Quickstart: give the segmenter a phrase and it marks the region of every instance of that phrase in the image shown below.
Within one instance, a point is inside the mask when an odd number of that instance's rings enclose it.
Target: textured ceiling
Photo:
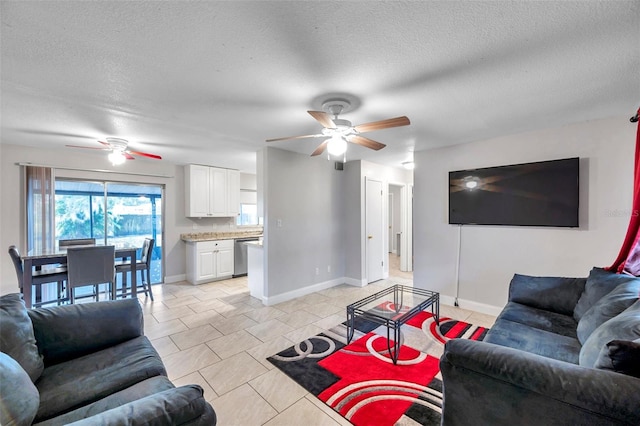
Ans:
[[[323,93],[344,92],[359,98],[361,106],[343,117],[358,124],[407,114],[412,125],[365,134],[388,145],[378,152],[351,145],[346,159],[362,159],[397,166],[419,150],[624,114],[632,115],[640,103],[640,1],[461,2],[354,2],[211,1],[207,2],[35,2],[1,1],[1,143],[61,147],[67,144],[94,146],[96,140],[111,136],[128,139],[132,149],[157,153],[173,163],[208,163],[248,171],[255,170],[255,153],[270,138],[318,133],[320,126],[306,112]],[[310,154],[319,142],[316,138],[271,143],[280,148]]]

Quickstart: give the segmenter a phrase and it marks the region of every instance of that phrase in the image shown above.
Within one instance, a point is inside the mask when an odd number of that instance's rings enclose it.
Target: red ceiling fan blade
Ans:
[[[353,143],[358,144],[377,151],[385,147],[386,145],[368,138],[358,135],[353,135],[348,137],[348,141]]]
[[[77,148],[87,149],[102,150],[110,150],[110,148],[94,147],[83,146],[73,145],[65,145],[66,147]]]
[[[322,154],[326,148],[327,145],[329,141],[329,139],[327,139],[318,146],[311,155],[312,156],[316,156]]]
[[[126,152],[125,150],[125,154],[130,154],[142,156],[155,159],[161,160],[162,158],[161,156],[153,154],[135,151],[127,150]]]
[[[97,142],[106,146],[110,148],[111,148],[111,146],[108,142],[100,141],[98,140]]]
[[[299,139],[308,138],[325,137],[325,135],[320,134],[317,134],[313,135],[308,135],[298,136],[286,137],[270,139],[267,139],[266,142],[271,142],[287,140]]]
[[[124,151],[126,152],[123,152],[124,157],[128,160],[136,160],[134,159],[136,158],[129,154],[131,153]]]
[[[405,116],[398,117],[359,125],[353,127],[356,131],[361,133],[384,129],[388,128],[404,126],[410,124],[410,120]]]
[[[310,115],[320,123],[323,127],[327,128],[334,129],[337,127],[336,125],[331,118],[329,114],[321,111],[307,111]]]

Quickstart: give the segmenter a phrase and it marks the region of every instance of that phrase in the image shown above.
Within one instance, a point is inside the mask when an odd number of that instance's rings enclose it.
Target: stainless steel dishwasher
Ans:
[[[247,246],[244,242],[254,241],[258,241],[260,237],[249,237],[245,238],[241,238],[235,239],[234,248],[234,272],[233,277],[247,276],[247,267],[248,263],[247,254]]]

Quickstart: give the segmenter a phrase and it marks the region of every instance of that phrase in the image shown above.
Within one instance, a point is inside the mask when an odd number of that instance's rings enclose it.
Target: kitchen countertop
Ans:
[[[264,233],[260,230],[252,230],[248,231],[235,231],[213,232],[186,233],[181,235],[181,240],[190,243],[196,242],[209,241],[233,239],[255,237],[262,237]]]

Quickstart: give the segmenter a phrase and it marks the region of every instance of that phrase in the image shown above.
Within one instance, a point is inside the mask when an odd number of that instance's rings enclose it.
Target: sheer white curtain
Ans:
[[[45,167],[25,166],[27,190],[26,204],[27,222],[27,251],[33,251],[50,250],[54,248],[55,240],[55,202],[54,198],[55,190],[55,174],[54,169]]]

